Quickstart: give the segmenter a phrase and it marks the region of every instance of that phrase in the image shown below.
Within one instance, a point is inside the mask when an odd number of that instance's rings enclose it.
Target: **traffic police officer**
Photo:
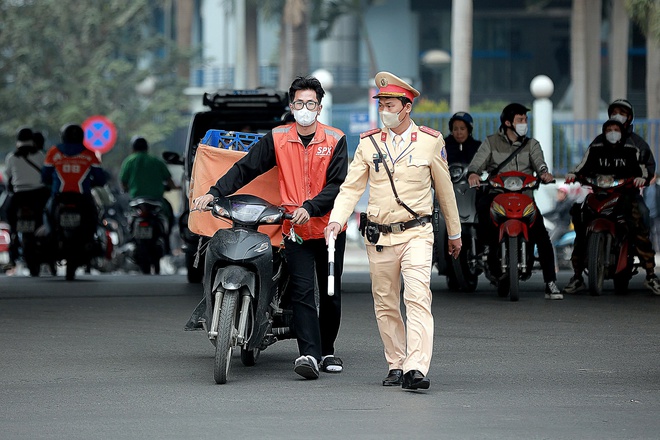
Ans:
[[[366,238],[376,318],[389,368],[388,376],[383,381],[384,386],[401,386],[405,389],[427,389],[431,383],[427,377],[433,349],[433,318],[431,312],[430,276],[432,263],[433,231],[431,223],[433,188],[446,221],[449,238],[449,253],[458,258],[461,246],[461,227],[447,164],[443,138],[438,131],[415,124],[410,117],[413,99],[419,96],[419,92],[398,77],[388,72],[379,72],[374,79],[380,91],[374,98],[379,100],[379,114],[385,128],[373,130],[363,133],[346,178],[335,201],[325,232],[326,240],[333,232],[336,237],[348,219],[365,188],[369,183],[369,198],[366,214],[366,226],[362,220],[361,229]],[[407,321],[405,326],[400,311],[401,274],[403,278]]]

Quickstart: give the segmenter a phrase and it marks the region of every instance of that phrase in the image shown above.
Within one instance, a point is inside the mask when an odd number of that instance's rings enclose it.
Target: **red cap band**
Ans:
[[[398,97],[403,96],[413,101],[415,96],[412,91],[396,85],[388,84],[388,85],[379,89],[379,93],[375,97]]]

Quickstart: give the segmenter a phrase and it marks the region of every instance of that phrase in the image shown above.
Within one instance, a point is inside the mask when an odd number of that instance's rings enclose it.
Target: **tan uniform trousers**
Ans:
[[[367,254],[369,259],[375,314],[381,338],[384,345],[384,354],[390,369],[401,369],[405,372],[416,369],[427,376],[432,356],[434,324],[431,309],[432,296],[430,286],[433,240],[432,236],[428,238],[415,238],[406,243],[383,247],[381,252],[376,252],[376,246],[367,245]],[[406,313],[406,323],[404,327],[400,306],[401,276],[403,274],[404,288],[403,294]]]

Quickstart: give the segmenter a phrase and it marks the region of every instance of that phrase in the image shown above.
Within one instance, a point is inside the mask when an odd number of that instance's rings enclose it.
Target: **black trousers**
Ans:
[[[305,240],[301,245],[285,237],[285,253],[290,274],[290,281],[289,288],[292,306],[293,320],[300,355],[310,355],[320,361],[322,356],[334,354],[334,343],[338,334],[341,317],[341,279],[346,241],[346,233],[342,231],[337,238],[335,244],[335,262],[334,266],[335,286],[334,296],[328,296],[328,253],[324,238]],[[315,297],[315,277],[318,283],[319,291],[319,308],[318,315]]]
[[[499,266],[497,263],[497,251],[494,246],[498,246],[498,232],[490,217],[490,206],[497,193],[490,193],[486,194],[478,200],[477,204],[478,226],[478,238],[483,245],[490,245],[490,250],[488,263],[495,275],[499,275]],[[530,238],[532,243],[536,244],[538,250],[539,260],[542,270],[544,282],[556,281],[555,263],[554,250],[547,230],[544,224],[544,220],[537,207],[537,216],[536,220],[529,231]]]

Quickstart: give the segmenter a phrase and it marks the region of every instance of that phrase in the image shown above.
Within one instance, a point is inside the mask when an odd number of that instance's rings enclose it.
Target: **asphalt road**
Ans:
[[[426,392],[409,392],[380,386],[387,369],[373,314],[368,275],[359,271],[346,274],[342,325],[336,352],[346,363],[343,374],[323,374],[318,381],[304,381],[291,371],[297,350],[294,340],[282,341],[264,351],[255,367],[244,367],[235,355],[227,385],[215,385],[212,374],[214,349],[201,332],[184,332],[182,327],[201,296],[201,286],[186,284],[185,276],[83,275],[71,283],[59,278],[0,277],[0,439],[228,439],[232,438],[307,439],[657,439],[660,435],[660,301],[641,287],[642,276],[635,277],[629,296],[616,296],[610,290],[602,297],[572,296],[562,301],[545,301],[539,275],[524,283],[519,303],[498,299],[493,288],[482,282],[477,294],[449,293],[442,278],[434,275],[435,350],[430,374],[431,388]],[[560,286],[568,280],[568,274],[560,274]]]

